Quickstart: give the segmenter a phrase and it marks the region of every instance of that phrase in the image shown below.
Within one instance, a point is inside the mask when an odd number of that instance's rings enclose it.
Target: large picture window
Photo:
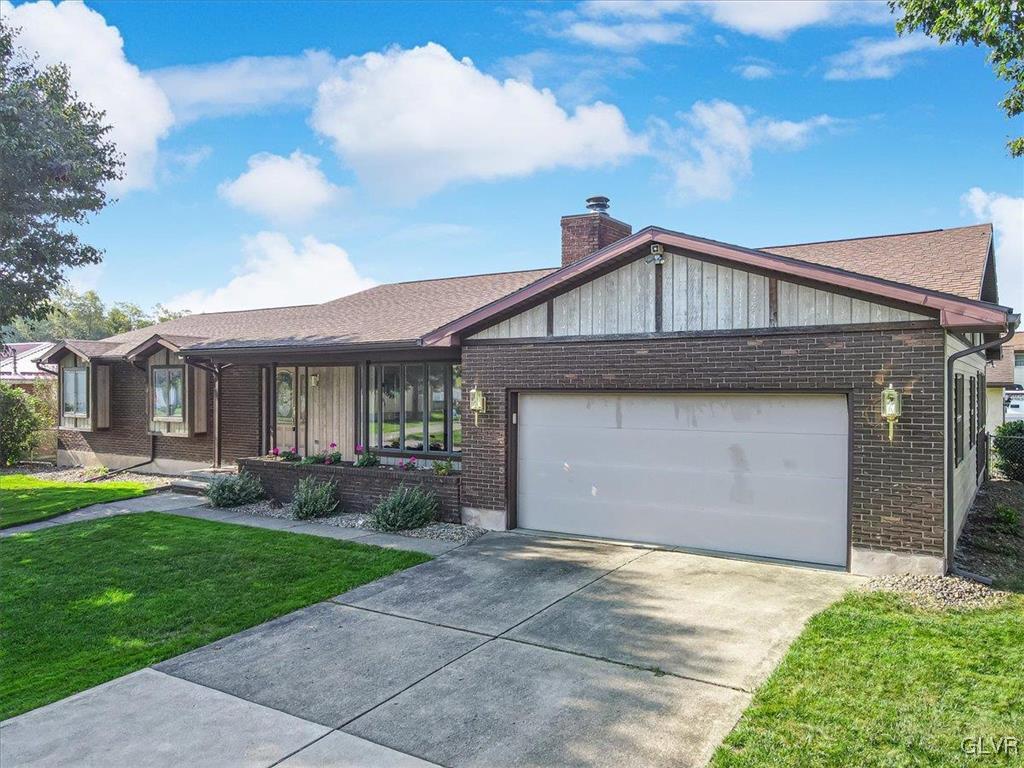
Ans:
[[[184,381],[185,371],[184,366],[160,366],[152,368],[152,417],[154,421],[175,422],[180,422],[184,420]]]
[[[62,415],[75,418],[87,418],[89,414],[88,401],[88,369],[84,367],[62,368]]]
[[[366,436],[368,448],[376,451],[406,453],[448,453],[460,451],[461,442],[461,423],[457,400],[461,395],[461,372],[457,363],[391,363],[370,365],[366,378],[367,427]]]

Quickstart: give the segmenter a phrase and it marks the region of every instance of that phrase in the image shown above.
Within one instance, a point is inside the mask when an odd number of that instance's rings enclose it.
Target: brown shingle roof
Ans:
[[[974,300],[981,300],[982,286],[992,235],[991,224],[971,226],[922,232],[762,248],[763,251],[885,279],[918,287],[957,295]]]
[[[324,304],[191,315],[111,337],[105,341],[117,343],[114,353],[123,355],[155,334],[167,337],[200,336],[204,342],[190,344],[190,348],[240,348],[253,346],[324,345],[415,341],[428,332],[473,310],[524,286],[554,270],[543,269],[380,285]]]

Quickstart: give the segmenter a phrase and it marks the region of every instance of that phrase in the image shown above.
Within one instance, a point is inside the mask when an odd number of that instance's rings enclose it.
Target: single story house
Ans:
[[[37,383],[51,381],[55,378],[53,372],[37,366],[41,358],[53,347],[53,343],[48,341],[36,341],[32,342],[13,342],[6,345],[0,344],[0,381],[32,393]]]
[[[986,373],[986,411],[988,415],[988,428],[991,432],[1004,423],[1007,394],[1012,391],[1024,389],[1024,348],[1019,345],[1024,338],[1016,335],[1011,341],[1003,345],[1000,357],[989,361]]]
[[[812,564],[858,572],[944,572],[986,466],[986,363],[1012,335],[1020,317],[998,303],[991,225],[753,249],[651,226],[637,231],[607,214],[608,198],[590,198],[587,213],[562,217],[561,265],[556,268],[390,284],[317,305],[194,315],[97,341],[62,340],[45,358],[61,370],[60,460],[172,472],[236,461],[284,495],[302,471],[334,479],[345,507],[367,505],[391,483],[432,478],[434,473],[352,467],[358,445],[393,463],[402,458],[451,460],[456,470],[441,488],[445,516],[498,529],[521,528],[670,545],[693,550]],[[333,442],[345,461],[331,466],[296,466],[265,457],[274,447],[312,454],[327,452]]]

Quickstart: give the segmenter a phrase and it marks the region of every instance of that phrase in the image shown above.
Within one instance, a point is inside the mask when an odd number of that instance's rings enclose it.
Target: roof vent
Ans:
[[[586,208],[591,211],[601,213],[606,212],[610,205],[609,197],[604,196],[593,196],[586,199]]]

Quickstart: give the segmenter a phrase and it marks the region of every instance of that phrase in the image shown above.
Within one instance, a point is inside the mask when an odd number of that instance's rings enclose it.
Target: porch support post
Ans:
[[[214,448],[214,466],[219,468],[222,463],[221,438],[221,378],[222,366],[219,364],[215,364],[213,372],[214,384],[214,396],[213,400],[214,410],[213,436]]]

